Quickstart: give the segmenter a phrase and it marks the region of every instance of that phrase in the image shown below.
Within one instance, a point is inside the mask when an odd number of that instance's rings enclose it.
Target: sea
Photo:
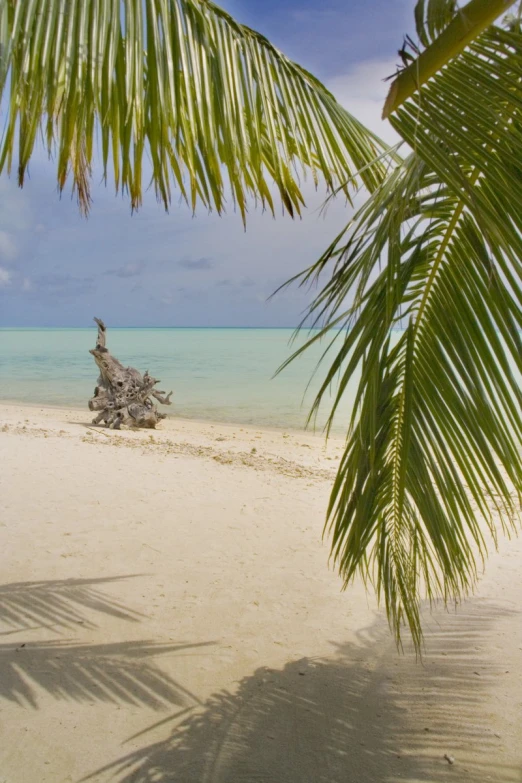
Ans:
[[[161,409],[173,417],[288,429],[304,429],[317,390],[328,368],[328,357],[321,363],[321,356],[330,341],[312,346],[278,375],[277,369],[305,341],[306,332],[293,341],[294,330],[278,328],[108,328],[107,347],[125,366],[133,366],[162,380],[157,389],[173,391],[172,406]],[[0,400],[36,405],[87,409],[88,400],[92,396],[98,372],[89,350],[95,346],[97,331],[95,325],[91,328],[0,328]],[[338,435],[346,431],[355,391],[355,379],[345,393],[332,430]],[[310,427],[321,433],[329,411],[331,397],[327,394],[320,413]]]

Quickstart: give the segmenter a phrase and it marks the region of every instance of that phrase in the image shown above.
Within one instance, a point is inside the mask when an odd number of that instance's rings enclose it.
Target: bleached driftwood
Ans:
[[[160,381],[154,378],[146,371],[143,376],[133,367],[125,367],[106,349],[106,326],[102,320],[94,318],[98,326],[97,343],[95,349],[90,350],[100,371],[100,375],[94,391],[94,396],[89,402],[89,410],[99,412],[92,424],[104,423],[109,427],[118,429],[123,425],[135,428],[154,428],[160,420],[166,418],[166,414],[159,412],[152,398],[164,405],[170,405],[171,391],[168,395],[153,388]]]

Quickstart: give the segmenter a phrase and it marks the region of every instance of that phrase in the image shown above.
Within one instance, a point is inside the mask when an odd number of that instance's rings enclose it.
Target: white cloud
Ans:
[[[0,230],[0,258],[7,262],[13,261],[18,256],[18,248],[12,236],[6,231]]]
[[[143,261],[138,262],[127,263],[118,268],[106,270],[105,274],[109,276],[115,276],[121,278],[129,278],[141,275],[144,270],[146,265]]]
[[[31,212],[30,196],[27,187],[22,190],[15,185],[17,184],[3,173],[0,177],[0,228],[11,235],[26,231],[32,226],[33,222]]]
[[[385,99],[392,81],[383,81],[389,76],[395,73],[396,67],[396,58],[367,60],[356,64],[345,74],[339,75],[328,81],[326,85],[338,100],[348,111],[385,141],[391,144],[395,143],[400,139],[388,121],[383,121],[381,117]]]
[[[33,287],[32,282],[30,278],[25,277],[22,282],[22,286],[21,286],[23,291],[28,291],[32,289]]]
[[[9,285],[11,280],[11,276],[10,272],[6,269],[2,267],[0,267],[0,288]]]

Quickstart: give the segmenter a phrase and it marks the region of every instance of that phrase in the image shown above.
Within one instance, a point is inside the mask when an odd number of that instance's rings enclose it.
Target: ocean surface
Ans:
[[[275,378],[275,371],[300,343],[291,343],[293,329],[129,328],[108,328],[107,348],[123,363],[161,379],[160,389],[174,392],[170,408],[160,407],[168,416],[282,428],[303,429],[314,395],[328,367],[327,361],[306,390],[326,344],[313,346]],[[84,408],[88,417],[87,403],[93,392],[98,373],[89,349],[95,346],[97,330],[93,328],[0,329],[0,400],[52,406]],[[348,389],[334,427],[336,433],[345,432],[355,387]],[[328,411],[328,397],[314,429],[321,430]]]

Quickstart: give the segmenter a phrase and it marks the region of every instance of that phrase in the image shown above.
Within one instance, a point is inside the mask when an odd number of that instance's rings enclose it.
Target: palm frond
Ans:
[[[324,256],[303,275],[302,283],[314,283],[325,269],[332,269],[331,278],[314,300],[309,315],[325,327],[310,342],[324,338],[335,326],[333,344],[338,346],[315,402],[316,409],[333,383],[336,389],[330,423],[351,377],[361,374],[349,430],[347,445],[331,496],[328,527],[333,541],[332,555],[346,584],[358,570],[377,588],[398,638],[406,622],[418,649],[421,644],[420,598],[452,603],[473,590],[480,562],[487,553],[488,531],[495,542],[498,528],[509,531],[517,524],[522,492],[522,165],[522,36],[519,25],[506,30],[493,26],[409,100],[393,115],[393,126],[414,150],[367,202]]]
[[[450,16],[453,4],[448,0],[427,0],[427,18],[424,22],[425,4],[420,0],[416,7],[416,16],[417,30],[423,43],[429,44],[425,50],[405,68],[401,71],[392,83],[383,111],[383,118],[387,118],[401,105],[425,84],[487,29],[517,1],[515,0],[470,0],[462,9],[454,9],[454,15]]]
[[[227,191],[245,219],[248,194],[275,210],[270,185],[274,181],[285,209],[298,214],[303,204],[299,177],[308,169],[316,182],[321,174],[330,189],[341,183],[353,184],[358,169],[365,185],[373,190],[385,174],[382,162],[371,163],[386,147],[373,134],[341,107],[317,79],[284,56],[262,36],[237,22],[208,0],[4,0],[0,5],[0,95],[9,90],[8,117],[0,149],[0,170],[11,167],[17,147],[19,181],[22,186],[40,129],[50,154],[56,152],[58,184],[61,190],[70,174],[82,209],[88,209],[90,198],[89,186],[95,141],[99,138],[106,179],[112,163],[116,188],[129,193],[133,209],[141,204],[144,155],[150,157],[153,183],[159,200],[168,208],[174,183],[194,210],[197,202],[222,212]]]
[[[458,10],[457,0],[418,0],[415,7],[415,15],[416,31],[420,42],[424,47],[428,47],[431,42],[436,39],[452,20]]]

